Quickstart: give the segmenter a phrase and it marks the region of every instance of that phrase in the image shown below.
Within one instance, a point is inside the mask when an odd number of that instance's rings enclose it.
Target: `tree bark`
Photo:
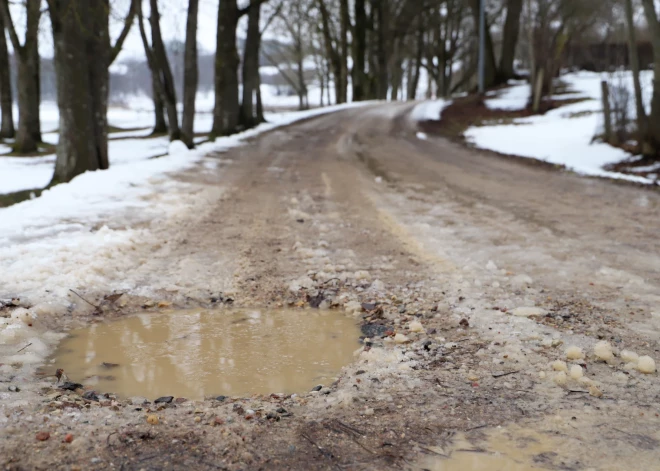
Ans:
[[[514,62],[516,50],[518,42],[523,4],[523,0],[508,0],[506,18],[503,31],[502,50],[498,73],[498,80],[504,83],[515,76],[514,67]]]
[[[347,92],[348,88],[348,60],[349,50],[348,33],[351,25],[348,0],[340,0],[340,53],[340,86],[341,102],[344,103],[348,101],[348,96]]]
[[[636,110],[636,115],[638,140],[643,150],[645,146],[644,142],[646,134],[647,120],[646,112],[644,106],[642,90],[640,80],[640,65],[636,35],[633,9],[632,0],[625,0],[625,11],[627,27],[627,34],[630,63],[634,87]]]
[[[25,40],[22,45],[19,39],[9,10],[8,0],[0,0],[0,12],[3,16],[4,25],[8,32],[15,54],[17,61],[18,82],[20,85],[17,90],[19,114],[18,128],[14,148],[18,153],[30,153],[38,150],[37,144],[41,141],[41,132],[39,111],[40,101],[39,68],[40,64],[38,48],[38,32],[41,13],[40,8],[40,0],[26,0],[26,27]]]
[[[194,148],[194,133],[195,103],[199,79],[197,41],[198,18],[199,0],[189,0],[187,23],[185,48],[184,59],[184,79],[183,102],[182,133],[183,139],[185,143],[190,149]]]
[[[660,25],[653,0],[642,0],[646,19],[648,24],[653,48],[654,60],[654,67],[653,90],[651,105],[651,111],[648,117],[647,136],[646,140],[649,147],[649,153],[657,155],[660,151]]]
[[[353,90],[353,101],[363,101],[366,97],[366,81],[365,58],[367,46],[367,25],[366,4],[366,0],[355,0],[354,8],[355,18],[355,24],[353,30],[353,42],[352,40],[353,52],[352,84]]]
[[[152,98],[154,105],[154,127],[152,133],[153,135],[169,133],[164,111],[164,104],[159,90],[159,86],[156,82],[158,78],[155,71],[151,70],[152,76]]]
[[[151,11],[150,14],[150,23],[152,35],[152,61],[154,65],[154,70],[158,71],[157,76],[160,83],[160,89],[165,108],[167,115],[170,141],[181,140],[181,134],[178,122],[177,100],[174,81],[169,61],[165,49],[160,28],[160,16],[158,8],[158,0],[150,0]]]
[[[4,15],[0,14],[0,116],[0,138],[15,138],[15,131],[13,119],[13,102],[11,82],[11,71],[7,44],[6,39],[4,23],[3,19]]]
[[[107,123],[107,106],[109,79],[108,67],[110,63],[109,20],[108,6],[106,0],[48,0],[55,53],[54,59],[57,78],[57,89],[60,118],[56,165],[52,183],[67,182],[77,175],[88,171],[108,168]]]
[[[256,94],[259,87],[259,57],[261,37],[260,24],[261,10],[261,6],[255,6],[250,9],[248,16],[247,36],[245,43],[244,55],[242,72],[243,82],[243,89],[240,118],[240,124],[246,128],[250,128],[259,123],[259,118],[256,113]]]
[[[236,0],[220,0],[218,9],[217,38],[215,64],[215,98],[214,115],[211,138],[230,134],[236,131],[239,123],[239,85],[238,74],[239,58],[236,46],[236,29],[240,17]]]
[[[377,35],[376,60],[377,66],[376,89],[376,97],[382,100],[386,100],[389,86],[388,47],[388,42],[389,4],[386,0],[372,0],[372,7],[376,13]]]
[[[330,20],[330,15],[325,4],[325,0],[318,0],[318,3],[321,16],[321,26],[326,54],[328,60],[334,77],[335,95],[336,104],[345,102],[345,88],[343,85],[343,74],[342,61],[340,53],[334,44],[334,40],[331,29]]]

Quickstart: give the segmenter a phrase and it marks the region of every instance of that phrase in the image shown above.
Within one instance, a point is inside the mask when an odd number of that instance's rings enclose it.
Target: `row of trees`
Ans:
[[[478,20],[481,0],[218,0],[214,82],[215,101],[211,138],[233,133],[264,121],[260,89],[260,57],[266,56],[298,93],[301,108],[308,106],[308,82],[315,79],[336,103],[373,99],[417,99],[421,88],[428,95],[445,96],[475,87],[478,57]],[[108,168],[107,121],[110,66],[116,59],[132,27],[137,24],[153,83],[156,129],[193,147],[195,104],[199,72],[197,42],[199,0],[186,0],[187,16],[183,66],[183,97],[178,97],[171,63],[162,36],[159,0],[131,0],[129,10],[122,13],[123,27],[118,37],[111,39],[109,25],[112,0],[47,0],[47,9],[41,9],[42,0],[23,0],[25,25],[18,29],[9,7],[10,0],[0,0],[0,62],[0,104],[2,108],[1,138],[15,136],[15,150],[25,153],[36,150],[41,138],[39,119],[39,28],[41,15],[49,15],[52,31],[60,122],[54,182],[67,181],[83,171]],[[655,51],[656,74],[660,74],[660,26],[653,0],[484,0],[487,12],[485,47],[485,82],[491,88],[516,77],[516,62],[528,69],[530,81],[540,93],[550,94],[567,47],[576,41],[598,40],[612,23],[621,23],[625,6],[630,26],[635,26],[635,12],[643,10]],[[660,148],[660,75],[656,75],[651,115],[639,114],[648,153]],[[11,111],[8,44],[13,48],[18,76],[18,125],[15,130]],[[266,27],[279,36],[278,54],[262,54],[261,43]],[[244,49],[239,53],[237,43],[240,22],[245,17]],[[181,120],[176,106],[180,101],[184,105]],[[631,27],[630,45],[633,50],[635,27]]]

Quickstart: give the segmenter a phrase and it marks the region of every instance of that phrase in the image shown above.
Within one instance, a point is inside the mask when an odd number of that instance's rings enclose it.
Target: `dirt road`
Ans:
[[[217,166],[202,166],[175,177],[191,184],[191,211],[159,221],[157,235],[134,248],[124,261],[135,285],[120,305],[107,306],[106,317],[121,316],[140,306],[152,306],[140,291],[143,286],[157,287],[153,301],[167,301],[181,307],[201,306],[228,309],[229,305],[308,308],[321,302],[361,319],[367,342],[328,393],[185,402],[174,407],[138,406],[120,398],[88,404],[74,394],[52,398],[52,380],[33,380],[18,403],[5,408],[4,437],[0,438],[0,462],[7,469],[418,469],[448,469],[459,454],[453,444],[468,442],[473,452],[516,451],[520,465],[552,469],[657,469],[660,461],[660,385],[657,374],[643,374],[621,359],[623,349],[660,360],[660,194],[656,191],[579,176],[467,149],[439,138],[418,139],[407,103],[370,106],[323,116],[268,133],[245,146],[213,157]],[[55,331],[92,319],[90,312],[75,319],[53,315],[49,324]],[[613,346],[615,357],[605,363],[594,355],[594,345],[601,340]],[[567,360],[565,351],[570,346],[581,347],[585,357]],[[34,435],[46,427],[51,439],[37,442]],[[157,413],[161,423],[149,426],[144,415]],[[567,361],[570,372],[567,377],[555,360]],[[71,444],[60,443],[67,432],[76,437]]]

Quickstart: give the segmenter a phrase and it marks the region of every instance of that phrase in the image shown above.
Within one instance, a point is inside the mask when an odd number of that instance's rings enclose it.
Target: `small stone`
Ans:
[[[632,351],[627,350],[623,350],[621,353],[621,358],[624,362],[629,363],[637,364],[637,363],[639,359],[639,355],[636,353]]]
[[[147,418],[147,422],[152,425],[156,425],[159,424],[159,420],[158,416],[154,415],[149,415]]]
[[[148,402],[148,401],[146,398],[138,396],[134,396],[136,397],[131,397],[129,400],[130,404],[133,405],[137,406],[142,405]]]
[[[372,311],[376,309],[377,305],[374,303],[362,303],[361,306],[363,310],[368,311]]]
[[[568,368],[566,362],[559,360],[555,360],[551,365],[553,369],[553,370],[558,371],[568,372]]]
[[[577,365],[572,365],[570,371],[570,377],[575,380],[579,380],[583,375],[583,370],[581,366]]]
[[[39,441],[45,441],[49,439],[50,437],[50,433],[45,431],[41,431],[36,434],[36,439]]]
[[[14,385],[10,385],[8,388],[9,391],[12,392],[20,392],[20,388]]]
[[[474,374],[469,374],[471,375],[468,375],[467,379],[472,382],[476,381],[480,378]]]
[[[221,402],[226,400],[227,398],[227,396],[222,395],[215,397],[215,400]]]
[[[276,409],[276,412],[280,414],[286,414],[287,412],[286,408],[280,407]]]
[[[637,363],[637,368],[639,372],[646,374],[653,374],[656,370],[656,365],[654,360],[649,356],[640,356]]]
[[[564,371],[560,371],[554,375],[553,380],[557,385],[562,386],[566,385],[567,381],[567,376],[565,372]]]
[[[157,404],[163,403],[168,404],[172,402],[174,398],[173,396],[163,396],[165,397],[160,397],[155,400],[154,403]]]
[[[99,402],[99,399],[95,391],[86,391],[82,396],[83,398],[87,400]]]
[[[415,320],[409,323],[409,330],[416,333],[425,331],[424,330],[424,328],[420,321]]]
[[[69,433],[68,435],[67,433],[63,440],[64,443],[71,443],[73,441],[74,437],[73,435]]]
[[[311,391],[321,391],[321,390],[323,387],[323,385],[318,385],[314,387],[313,387]]]
[[[73,391],[83,388],[83,384],[67,381],[65,382],[59,386],[59,389]]]
[[[584,359],[584,354],[581,348],[576,346],[571,346],[566,349],[566,355],[567,359],[572,360]]]
[[[589,393],[591,396],[599,398],[603,396],[603,393],[601,392],[599,388],[594,385],[591,385],[589,388]]]
[[[394,342],[398,344],[403,344],[409,342],[410,340],[406,335],[399,333],[397,333],[394,337]]]
[[[363,324],[361,327],[361,331],[364,336],[368,338],[379,338],[385,336],[388,330],[389,330],[387,326],[382,325],[378,324]]]
[[[215,426],[222,425],[225,423],[224,419],[223,419],[219,417],[215,417],[213,421],[213,425]]]
[[[545,310],[537,307],[519,307],[512,310],[511,314],[515,316],[522,317],[543,316],[547,313]]]
[[[320,391],[321,394],[325,395],[329,395],[331,393],[331,389],[326,387],[327,388],[322,388]]]
[[[201,422],[201,417],[199,416],[197,416],[194,418],[194,422],[199,423]]]
[[[606,341],[599,341],[594,347],[594,353],[598,359],[607,362],[613,360],[614,356],[611,345]]]

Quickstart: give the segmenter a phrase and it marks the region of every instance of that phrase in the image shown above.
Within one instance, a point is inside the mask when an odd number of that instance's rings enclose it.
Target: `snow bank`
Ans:
[[[485,104],[489,109],[520,110],[526,108],[530,93],[530,87],[526,82],[514,81],[509,82],[511,86],[500,91],[496,97],[485,100]]]
[[[410,115],[413,120],[418,122],[425,121],[437,121],[441,119],[441,115],[444,109],[451,105],[451,102],[443,99],[439,99],[435,100],[423,101],[414,107]]]
[[[597,134],[602,122],[602,112],[600,104],[600,82],[602,78],[601,74],[581,72],[567,75],[562,78],[576,94],[570,96],[585,98],[585,101],[558,108],[540,116],[517,119],[510,125],[481,126],[469,128],[465,133],[466,139],[477,147],[492,150],[497,152],[531,158],[561,165],[580,174],[620,179],[649,184],[654,182],[647,178],[608,171],[603,167],[629,159],[631,155],[620,149],[598,142],[592,142],[593,136]],[[509,103],[513,106],[513,98]]]

